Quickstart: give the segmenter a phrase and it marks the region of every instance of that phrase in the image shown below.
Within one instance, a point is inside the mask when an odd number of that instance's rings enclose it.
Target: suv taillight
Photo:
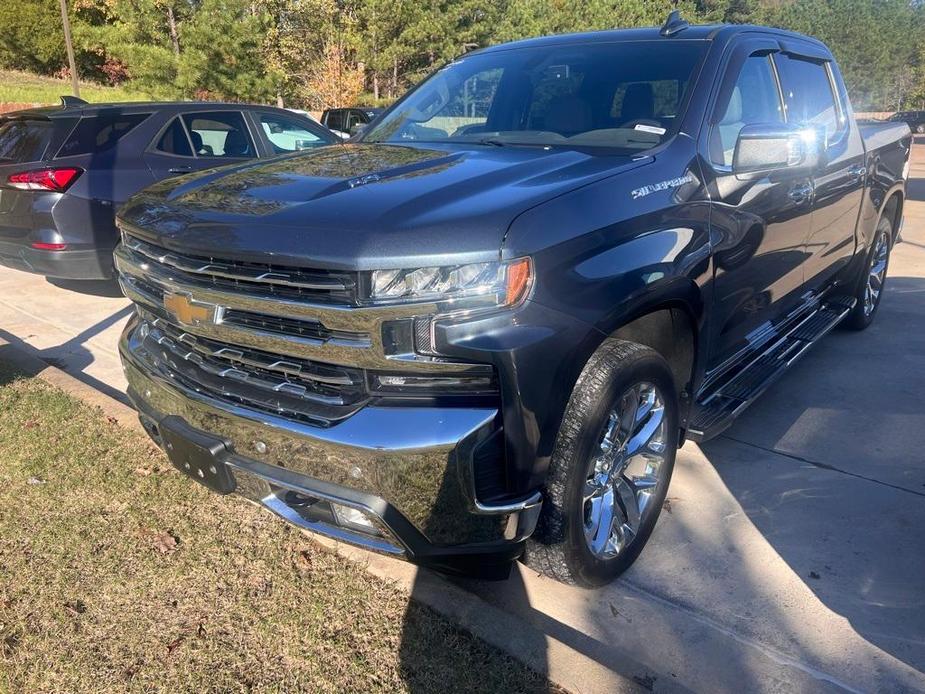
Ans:
[[[9,175],[7,181],[8,185],[15,188],[27,190],[45,190],[57,192],[65,192],[80,175],[84,171],[80,168],[68,167],[66,168],[49,168],[20,172]]]

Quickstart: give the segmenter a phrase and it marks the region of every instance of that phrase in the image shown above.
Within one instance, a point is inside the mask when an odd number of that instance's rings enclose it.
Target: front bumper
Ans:
[[[541,498],[537,492],[493,507],[477,500],[472,473],[473,452],[497,431],[498,411],[487,407],[365,407],[347,419],[325,429],[230,404],[191,390],[151,365],[148,352],[151,347],[137,332],[137,321],[131,321],[122,335],[120,351],[129,385],[128,393],[149,433],[160,444],[158,426],[166,416],[176,415],[192,428],[217,436],[230,443],[227,462],[240,493],[302,528],[442,570],[487,575],[503,574],[523,549],[524,540],[532,533],[539,515]],[[289,500],[288,492],[356,509],[372,519],[381,532],[370,534],[305,517]]]

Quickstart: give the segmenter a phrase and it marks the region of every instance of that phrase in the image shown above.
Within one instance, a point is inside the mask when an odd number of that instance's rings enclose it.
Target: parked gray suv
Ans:
[[[105,279],[114,276],[112,252],[119,238],[113,218],[118,207],[139,190],[167,177],[327,145],[339,141],[330,131],[305,117],[277,108],[236,104],[182,102],[166,103],[91,104],[66,96],[60,106],[19,111],[0,116],[0,264],[20,270],[66,279]]]

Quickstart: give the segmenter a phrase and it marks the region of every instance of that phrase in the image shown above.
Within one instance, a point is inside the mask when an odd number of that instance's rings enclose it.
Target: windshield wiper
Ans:
[[[477,140],[478,144],[493,146],[502,147],[508,146],[510,143],[500,139],[496,138],[485,138],[483,139]]]

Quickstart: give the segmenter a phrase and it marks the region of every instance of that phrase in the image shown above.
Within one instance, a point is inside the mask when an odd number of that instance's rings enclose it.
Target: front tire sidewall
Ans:
[[[664,359],[654,351],[634,344],[613,340],[604,354],[593,357],[578,383],[569,405],[553,458],[553,467],[558,469],[562,484],[551,486],[547,501],[561,520],[561,550],[571,582],[590,587],[606,584],[628,568],[638,556],[653,530],[666,495],[675,460],[678,432],[678,410],[676,390],[670,369]],[[641,382],[650,382],[659,389],[664,404],[667,439],[661,479],[648,503],[652,510],[641,524],[634,540],[616,557],[604,560],[594,555],[587,544],[584,533],[584,507],[582,495],[589,463],[594,454],[610,412],[628,389]]]

